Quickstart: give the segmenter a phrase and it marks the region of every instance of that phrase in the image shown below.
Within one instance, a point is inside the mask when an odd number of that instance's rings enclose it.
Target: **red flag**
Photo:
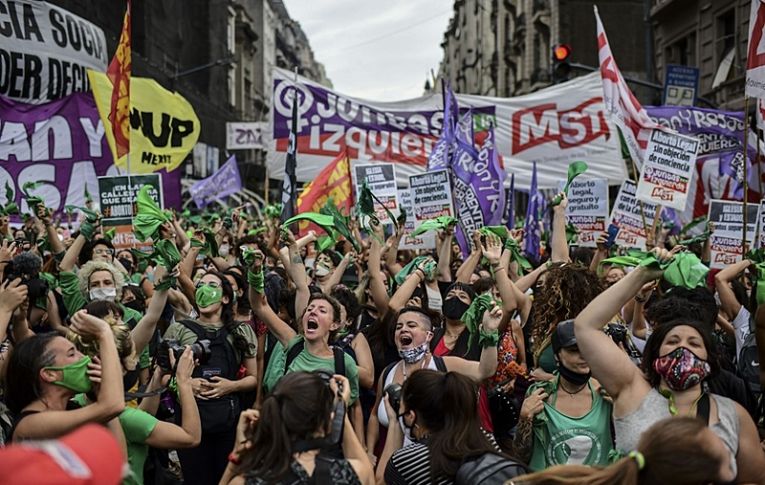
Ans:
[[[620,129],[632,158],[640,169],[650,133],[653,129],[662,128],[649,117],[647,113],[630,89],[623,77],[614,59],[596,6],[594,6],[597,28],[597,36],[600,70],[603,87],[603,99],[605,110],[611,119]]]
[[[326,203],[329,197],[333,198],[334,203],[341,212],[348,214],[352,207],[352,184],[350,172],[350,161],[346,153],[343,152],[324,168],[313,181],[306,185],[298,198],[297,213],[312,212],[318,212]],[[306,230],[307,224],[300,226],[301,232]]]
[[[131,39],[130,0],[127,0],[127,8],[123,22],[123,27],[118,45],[113,58],[106,72],[113,86],[109,118],[111,122],[114,136],[117,160],[129,152],[130,148],[129,140],[130,132],[129,118],[130,112],[130,80],[132,64],[131,55]]]

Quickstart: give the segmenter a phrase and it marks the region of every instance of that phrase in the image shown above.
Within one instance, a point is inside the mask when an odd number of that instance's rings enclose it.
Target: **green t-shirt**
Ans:
[[[266,370],[264,374],[263,383],[266,392],[270,392],[284,375],[289,372],[304,371],[309,372],[334,369],[334,357],[326,358],[318,357],[311,355],[305,347],[296,357],[285,372],[284,368],[287,353],[281,343],[277,342],[273,350]],[[351,403],[355,402],[359,396],[358,368],[353,358],[344,352],[345,368],[345,375],[348,379],[351,386]],[[304,340],[304,336],[298,334],[288,343],[288,350],[299,342]]]
[[[555,465],[576,464],[592,466],[605,466],[609,464],[608,456],[613,447],[613,439],[611,428],[612,404],[603,399],[601,395],[593,390],[591,381],[588,385],[592,398],[592,407],[588,413],[578,418],[568,416],[555,409],[555,401],[559,378],[556,374],[555,380],[537,383],[529,387],[527,396],[539,388],[543,388],[550,396],[544,404],[544,410],[535,416],[533,422],[533,446],[531,459],[528,465],[536,472]]]
[[[138,409],[130,408],[126,408],[120,415],[119,418],[126,440],[129,463],[131,474],[123,480],[123,485],[140,485],[144,483],[144,466],[147,456],[149,447],[146,445],[146,441],[156,427],[158,420],[150,414]]]
[[[257,352],[257,336],[251,327],[247,324],[242,323],[237,326],[232,333],[227,334],[227,339],[234,349],[238,362],[242,363],[243,359],[256,358]],[[164,340],[173,339],[178,341],[182,345],[190,345],[194,343],[198,340],[197,336],[192,330],[181,323],[175,322],[169,326],[164,335]],[[243,352],[234,344],[234,334],[243,337],[247,344],[247,349]],[[209,327],[214,330],[221,327],[208,326],[197,321],[197,323],[203,327]]]

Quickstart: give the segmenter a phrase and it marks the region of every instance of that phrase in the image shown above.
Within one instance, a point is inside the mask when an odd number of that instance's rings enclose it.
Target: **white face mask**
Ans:
[[[112,287],[110,288],[93,288],[89,291],[90,301],[102,301],[104,300],[109,301],[115,301],[116,297],[116,288]]]
[[[220,256],[225,258],[229,255],[230,247],[228,244],[222,244],[219,248],[218,252]]]
[[[316,276],[322,277],[328,275],[330,271],[328,267],[327,267],[322,264],[317,264],[315,271]]]

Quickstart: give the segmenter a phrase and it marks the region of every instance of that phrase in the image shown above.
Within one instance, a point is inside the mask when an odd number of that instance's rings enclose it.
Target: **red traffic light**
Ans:
[[[565,44],[557,44],[553,49],[553,58],[555,61],[562,62],[567,60],[571,53],[571,47]]]

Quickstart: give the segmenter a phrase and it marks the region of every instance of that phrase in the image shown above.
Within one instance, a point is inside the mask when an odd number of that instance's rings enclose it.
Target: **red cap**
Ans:
[[[117,441],[105,427],[90,423],[57,440],[32,441],[16,443],[6,448],[0,448],[0,483],[12,483],[16,485],[90,484],[109,485],[119,485],[122,480],[125,463],[122,451]]]

